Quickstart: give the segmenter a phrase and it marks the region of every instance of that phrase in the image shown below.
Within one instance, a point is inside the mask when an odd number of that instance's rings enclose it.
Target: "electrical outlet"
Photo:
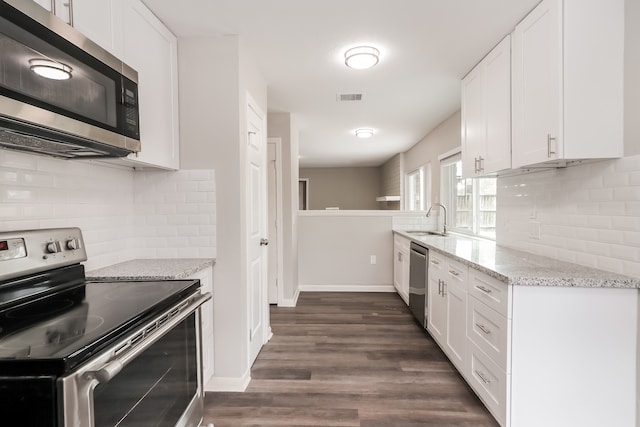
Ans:
[[[371,255],[370,258],[370,263],[371,265],[375,265],[377,262],[377,260],[376,255]]]

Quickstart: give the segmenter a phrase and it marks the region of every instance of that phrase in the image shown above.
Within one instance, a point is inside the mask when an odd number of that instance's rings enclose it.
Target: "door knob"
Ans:
[[[267,246],[269,244],[269,240],[264,238],[261,238],[260,241],[260,246]]]

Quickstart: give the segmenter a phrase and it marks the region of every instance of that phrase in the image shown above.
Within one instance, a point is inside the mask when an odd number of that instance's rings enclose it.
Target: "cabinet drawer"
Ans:
[[[501,315],[473,297],[469,297],[468,302],[467,325],[467,336],[472,341],[488,355],[502,370],[507,371],[507,348],[508,326],[507,318]]]
[[[508,377],[506,373],[502,370],[488,357],[470,340],[468,342],[468,361],[467,380],[480,398],[499,423],[504,426],[506,418],[506,405],[507,385]]]
[[[438,253],[433,250],[429,250],[429,256],[428,273],[438,274],[439,278],[446,266],[445,261],[445,257]]]
[[[466,288],[466,285],[468,277],[468,267],[462,263],[446,257],[445,262],[444,271],[444,275],[443,279],[447,282],[448,285],[452,285],[457,286],[461,288]]]
[[[508,314],[508,285],[505,283],[471,268],[469,271],[469,286],[468,290],[469,294],[473,296],[503,316],[510,318]]]

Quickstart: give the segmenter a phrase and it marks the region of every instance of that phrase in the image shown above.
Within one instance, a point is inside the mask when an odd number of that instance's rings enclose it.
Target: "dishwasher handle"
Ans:
[[[417,256],[421,258],[426,261],[426,255],[412,248],[411,249],[411,254],[415,256]]]

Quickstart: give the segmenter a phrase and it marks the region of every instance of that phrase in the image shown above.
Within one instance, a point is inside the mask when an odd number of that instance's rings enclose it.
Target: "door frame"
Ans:
[[[277,307],[282,306],[284,301],[284,285],[283,281],[284,273],[283,229],[283,203],[282,196],[283,186],[282,163],[282,138],[278,137],[267,137],[267,144],[274,144],[275,148],[276,188],[276,230],[277,252],[277,258],[276,262],[277,266],[277,278],[278,282],[277,291]],[[267,194],[267,197],[272,197],[272,194]]]

